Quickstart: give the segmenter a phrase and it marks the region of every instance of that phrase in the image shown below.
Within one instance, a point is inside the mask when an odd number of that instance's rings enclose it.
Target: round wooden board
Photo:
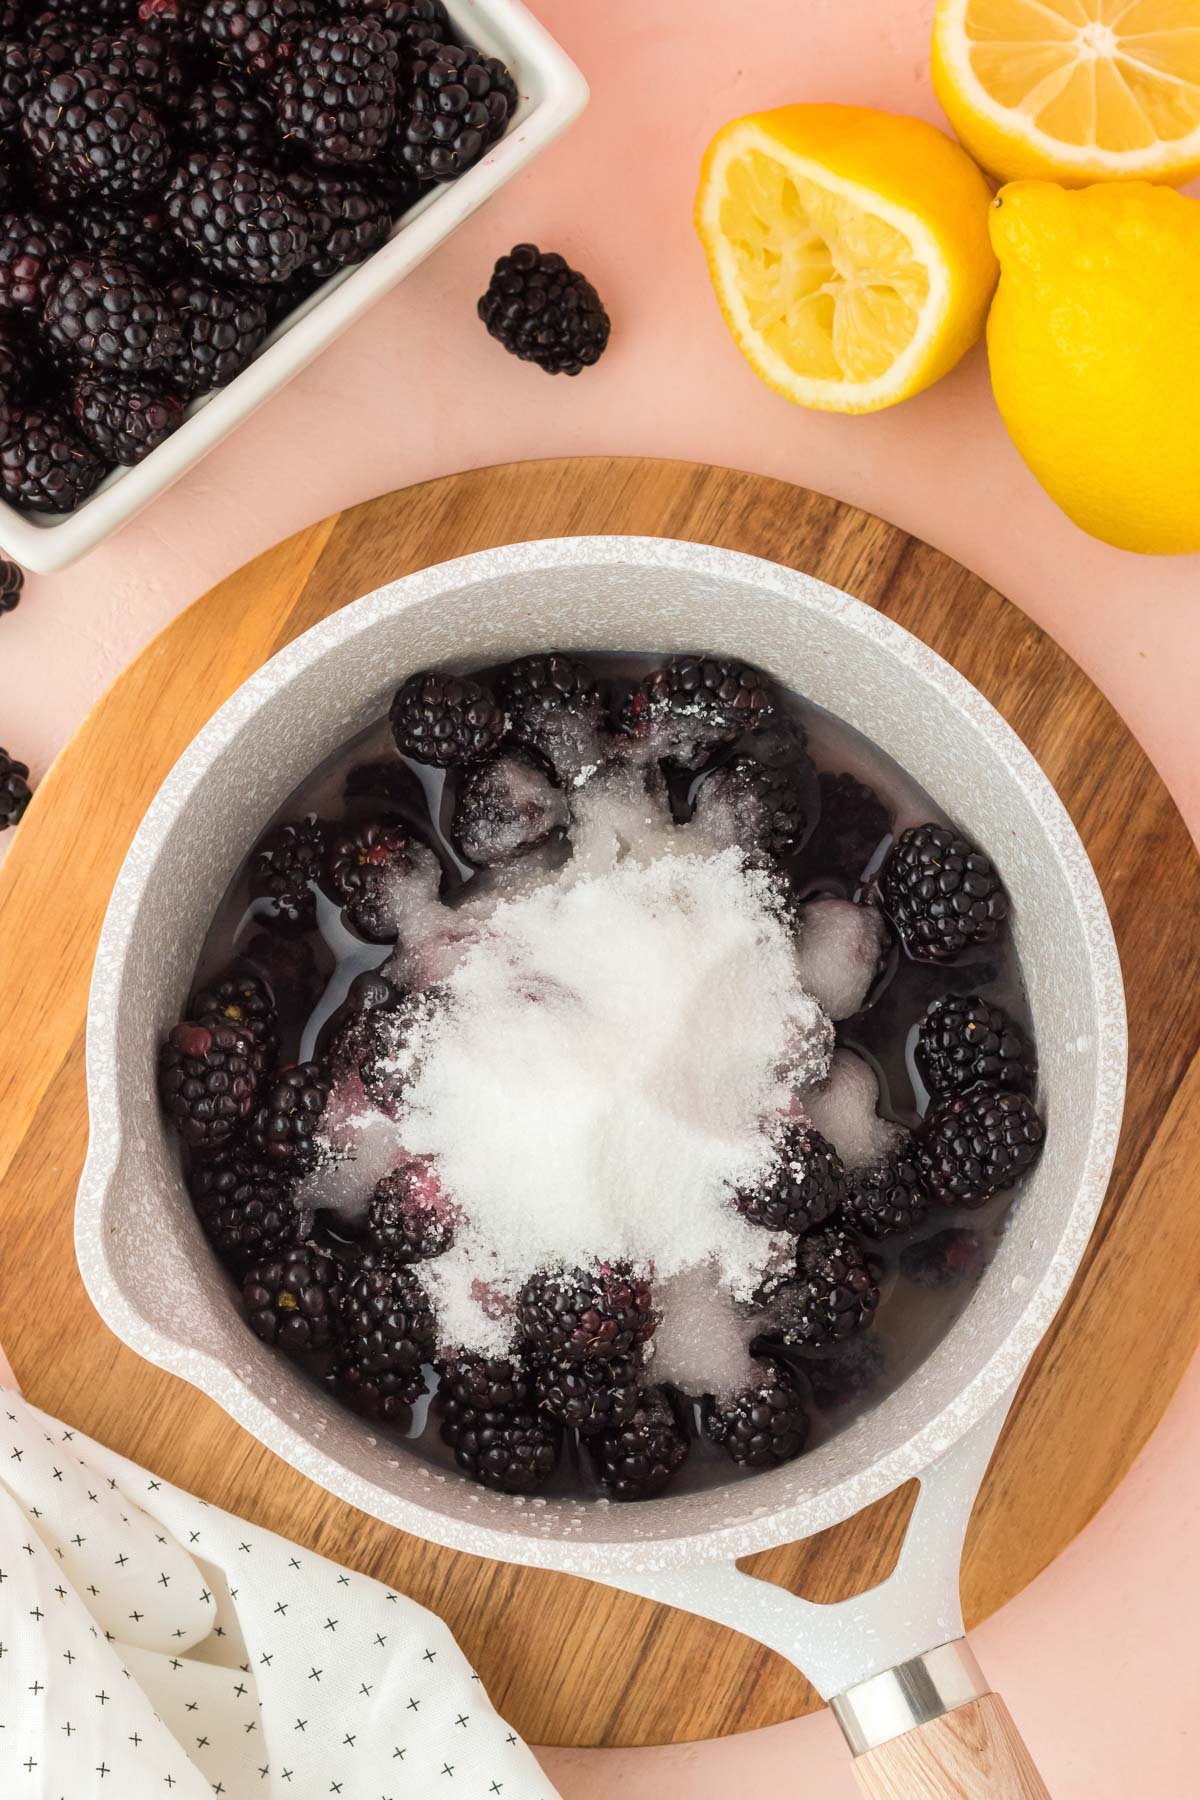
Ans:
[[[1180,816],[1138,745],[1085,675],[1017,609],[948,557],[847,505],[770,480],[720,469],[634,459],[576,459],[484,469],[382,497],[309,528],[231,576],[164,631],[104,697],[45,778],[0,876],[0,1339],[32,1400],[189,1490],[408,1592],[446,1617],[505,1715],[532,1742],[608,1746],[685,1741],[771,1724],[816,1708],[816,1695],[784,1660],[724,1628],[572,1578],[488,1563],[409,1539],[332,1499],[258,1445],[204,1396],[142,1362],[102,1327],[81,1286],[72,1251],[72,1200],[86,1145],[83,1051],[87,987],[97,934],[115,875],[145,807],[178,754],[220,703],[275,650],[346,602],[404,573],[470,551],[521,539],[602,532],[658,534],[750,551],[822,577],[875,605],[943,653],[998,706],[1041,760],[1080,828],[1107,896],[1129,989],[1132,1085],[1115,1180],[1076,1284],[1022,1387],[974,1514],[963,1576],[968,1621],[990,1615],[1059,1554],[1111,1493],[1159,1419],[1200,1336],[1200,1236],[1193,1215],[1200,1174],[1200,869]],[[834,1532],[750,1559],[754,1572],[817,1599],[865,1589],[892,1565],[912,1497],[903,1491]]]

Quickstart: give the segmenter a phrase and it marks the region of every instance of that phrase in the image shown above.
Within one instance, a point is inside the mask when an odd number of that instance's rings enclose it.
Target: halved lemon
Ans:
[[[1002,180],[1038,176],[1080,186],[1106,179],[1144,178],[1180,183],[1200,172],[1200,0],[938,0],[933,29],[932,74],[937,96],[963,144],[983,167]]]
[[[718,299],[734,339],[759,377],[788,398],[810,408],[853,413],[877,410],[915,394],[945,373],[980,335],[998,272],[988,233],[989,188],[972,161],[944,133],[917,119],[839,105],[795,105],[734,120],[715,136],[703,160],[694,216]]]

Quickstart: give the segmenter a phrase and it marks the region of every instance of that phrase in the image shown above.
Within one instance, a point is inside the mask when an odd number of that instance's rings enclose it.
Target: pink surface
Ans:
[[[33,579],[19,612],[0,623],[0,740],[40,773],[86,711],[150,636],[225,573],[296,528],[339,507],[417,480],[492,461],[578,452],[641,452],[740,465],[836,494],[891,519],[971,565],[1051,631],[1110,696],[1163,772],[1193,830],[1200,836],[1200,712],[1195,704],[1200,558],[1149,561],[1114,552],[1080,535],[1042,494],[1011,448],[992,406],[980,349],[933,391],[893,411],[858,421],[802,413],[765,391],[745,367],[720,326],[688,219],[697,161],[711,130],[735,113],[795,99],[835,99],[913,112],[941,122],[928,85],[929,0],[608,0],[533,0],[536,8],[593,82],[592,107],[567,139],[165,499],[107,547],[61,577]],[[1194,1367],[1168,1419],[1113,1502],[1058,1564],[978,1634],[979,1653],[1020,1720],[1059,1800],[1164,1800],[1195,1793],[1197,1688],[1189,1609],[1200,1600],[1200,1370]],[[835,1796],[855,1792],[832,1722],[825,1716],[721,1744],[641,1753],[546,1753],[547,1767],[569,1800],[723,1796],[733,1788]],[[551,380],[503,355],[472,315],[494,257],[523,237],[560,249],[595,278],[614,316],[614,342],[603,363],[576,381]]]

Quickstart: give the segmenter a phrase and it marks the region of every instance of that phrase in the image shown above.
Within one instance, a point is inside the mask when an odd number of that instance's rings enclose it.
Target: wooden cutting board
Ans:
[[[306,529],[224,581],[155,640],[98,705],[44,779],[0,877],[0,1340],[33,1401],[199,1495],[381,1579],[435,1608],[449,1621],[504,1714],[534,1743],[636,1745],[697,1739],[779,1722],[819,1704],[806,1682],[779,1658],[724,1628],[571,1578],[483,1562],[410,1539],[327,1496],[265,1450],[198,1392],[142,1362],[102,1326],[80,1285],[71,1245],[72,1200],[86,1145],[83,1046],[87,985],[97,936],[113,880],[143,811],[174,760],[218,705],[274,651],[343,604],[393,578],[449,557],[520,539],[602,532],[658,534],[750,551],[822,577],[876,606],[947,656],[1010,720],[1055,782],[1089,847],[1113,916],[1129,993],[1132,1080],[1117,1175],[1075,1286],[1025,1380],[976,1508],[963,1573],[968,1621],[990,1615],[1060,1553],[1113,1491],[1161,1415],[1200,1336],[1200,1008],[1200,868],[1180,817],[1140,747],[1080,669],[1021,612],[952,560],[882,521],[808,491],[733,471],[636,459],[574,459],[484,469],[385,496]],[[821,1538],[749,1559],[754,1572],[817,1599],[865,1589],[891,1567],[912,1498],[905,1491]]]

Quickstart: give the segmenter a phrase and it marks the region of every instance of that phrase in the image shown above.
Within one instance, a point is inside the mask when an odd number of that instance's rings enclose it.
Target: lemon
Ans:
[[[992,238],[1002,268],[988,323],[988,350],[994,396],[1016,448],[1050,495],[1080,528],[1124,550],[1166,554],[1200,550],[1200,202],[1147,183],[1105,184],[1078,191],[1039,181],[1022,181],[1002,188],[992,212]]]
[[[772,387],[805,407],[867,413],[919,392],[951,368],[980,334],[997,273],[986,226],[991,192],[970,159],[944,133],[917,119],[833,104],[791,106],[736,119],[717,132],[703,160],[694,216],[719,302],[736,342],[755,371]]]
[[[938,0],[933,26],[932,73],[937,96],[964,146],[996,178],[1045,177],[1080,185],[1106,179],[1148,178],[1182,183],[1200,171],[1200,0]]]

